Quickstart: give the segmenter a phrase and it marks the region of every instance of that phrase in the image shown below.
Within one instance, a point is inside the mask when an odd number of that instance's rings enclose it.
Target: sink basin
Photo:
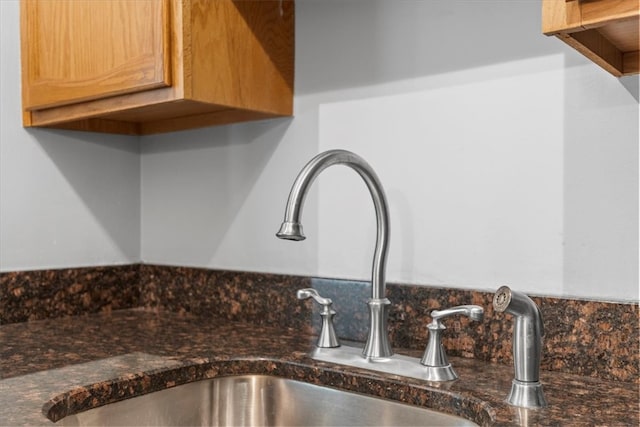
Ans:
[[[65,426],[234,426],[457,426],[478,426],[463,418],[397,402],[276,377],[257,375],[247,375],[219,378],[191,383],[96,408],[63,418],[58,424]]]

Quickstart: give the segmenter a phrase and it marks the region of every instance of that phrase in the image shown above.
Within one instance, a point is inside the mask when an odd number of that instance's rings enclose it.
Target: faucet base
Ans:
[[[544,396],[541,382],[523,382],[514,379],[512,383],[512,387],[506,402],[513,406],[529,408],[541,408],[547,406],[547,402]]]
[[[317,348],[311,353],[311,357],[315,360],[345,365],[382,372],[429,381],[443,381],[442,376],[435,373],[428,367],[420,364],[420,359],[397,354],[386,358],[369,358],[363,357],[361,349],[344,345],[337,348]]]
[[[428,380],[433,381],[452,381],[458,378],[458,376],[451,364],[448,364],[444,366],[431,366],[425,365],[425,370],[427,374]]]
[[[388,312],[391,303],[387,298],[379,299],[370,298],[367,302],[370,312],[370,322],[369,335],[362,353],[363,357],[367,359],[384,359],[389,358],[393,355],[393,351],[389,341],[387,324]]]

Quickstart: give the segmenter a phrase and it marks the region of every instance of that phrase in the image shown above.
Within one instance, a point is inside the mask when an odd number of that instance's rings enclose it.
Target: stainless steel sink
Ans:
[[[253,375],[220,378],[192,383],[107,405],[66,417],[57,424],[65,426],[270,426],[477,426],[477,424],[459,417],[392,401],[276,377]]]

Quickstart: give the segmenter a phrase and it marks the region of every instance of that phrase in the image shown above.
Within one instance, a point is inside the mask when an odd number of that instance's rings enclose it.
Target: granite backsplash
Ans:
[[[363,282],[257,273],[224,271],[195,268],[136,264],[132,265],[0,273],[0,324],[140,307],[176,312],[186,312],[224,320],[249,322],[265,326],[277,326],[313,333],[319,326],[318,308],[310,301],[299,302],[294,295],[298,288],[312,287],[334,301],[336,332],[343,340],[364,341],[368,324],[368,311],[365,303],[370,294],[370,284]],[[545,330],[542,369],[618,381],[640,383],[640,312],[638,303],[617,303],[533,296],[543,315]],[[488,292],[389,283],[386,294],[391,301],[389,325],[393,347],[421,350],[426,346],[430,310],[465,304],[477,304],[485,308],[485,321],[471,323],[465,318],[446,319],[443,343],[450,355],[508,364],[511,360],[512,320],[502,313],[494,313],[492,305],[493,293]]]
[[[0,325],[4,324],[108,311],[119,309],[140,307],[140,264],[132,265],[43,270],[6,272],[0,273]]]

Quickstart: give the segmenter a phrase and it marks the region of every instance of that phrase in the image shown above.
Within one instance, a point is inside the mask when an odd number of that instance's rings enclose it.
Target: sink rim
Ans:
[[[297,381],[301,382],[393,401],[435,411],[469,420],[479,425],[492,425],[496,420],[496,410],[487,402],[471,395],[446,390],[449,383],[436,383],[392,375],[356,369],[345,371],[327,367],[325,363],[304,363],[261,358],[243,358],[239,359],[185,361],[182,365],[137,372],[74,388],[56,395],[43,404],[42,413],[51,421],[56,422],[68,416],[113,403],[194,382],[233,376],[262,375]]]

